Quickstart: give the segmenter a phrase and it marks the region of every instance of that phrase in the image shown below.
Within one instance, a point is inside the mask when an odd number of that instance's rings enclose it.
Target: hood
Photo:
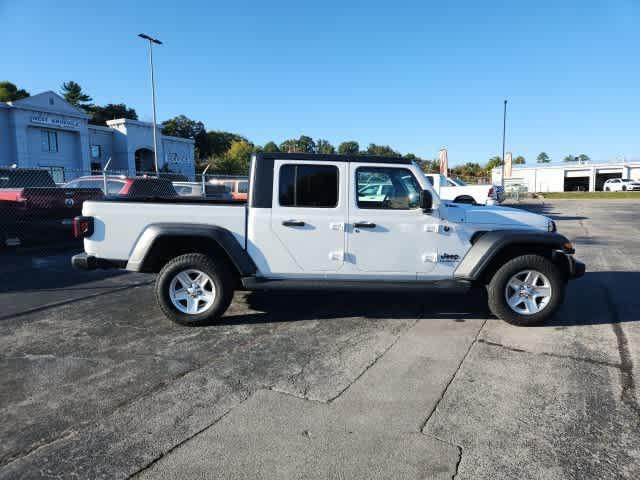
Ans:
[[[450,221],[463,222],[468,224],[487,225],[512,228],[531,228],[547,231],[551,220],[547,217],[520,209],[514,208],[495,206],[485,206],[466,204],[459,204],[445,203],[446,215]]]

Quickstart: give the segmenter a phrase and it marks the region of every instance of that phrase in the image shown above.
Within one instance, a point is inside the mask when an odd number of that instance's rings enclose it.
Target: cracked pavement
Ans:
[[[482,291],[465,296],[426,295],[238,293],[223,325],[201,328],[178,327],[164,319],[154,301],[148,275],[66,275],[66,253],[4,259],[2,278],[19,276],[16,282],[0,281],[0,371],[0,478],[364,478],[558,478],[638,478],[640,471],[640,417],[638,379],[640,356],[640,274],[637,269],[640,252],[640,204],[629,201],[556,201],[522,206],[555,217],[561,231],[577,243],[577,256],[587,263],[588,275],[570,285],[565,304],[555,319],[544,327],[517,329],[489,316]],[[38,276],[38,283],[20,278]]]

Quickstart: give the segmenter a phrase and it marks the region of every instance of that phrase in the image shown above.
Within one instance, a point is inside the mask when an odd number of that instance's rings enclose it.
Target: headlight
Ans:
[[[557,231],[557,227],[555,222],[553,221],[549,221],[548,226],[548,232],[555,232]]]

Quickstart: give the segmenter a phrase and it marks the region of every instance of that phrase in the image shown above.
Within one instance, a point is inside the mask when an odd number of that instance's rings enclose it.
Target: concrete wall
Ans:
[[[89,131],[89,155],[91,163],[99,163],[103,168],[107,162],[113,155],[113,132],[111,129],[98,127],[89,125],[88,129]],[[99,155],[96,159],[92,155],[93,146],[99,146]],[[115,159],[111,159],[110,168],[114,165]]]
[[[12,133],[9,127],[10,117],[9,112],[10,112],[9,108],[0,104],[0,166],[10,165],[14,157],[14,148],[13,144],[14,142]]]
[[[183,139],[172,137],[162,137],[162,141],[164,154],[164,161],[171,171],[184,174],[190,179],[194,179],[195,175],[194,150],[194,142]]]

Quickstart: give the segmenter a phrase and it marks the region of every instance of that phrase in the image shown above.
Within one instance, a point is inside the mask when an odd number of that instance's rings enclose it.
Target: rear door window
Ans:
[[[279,185],[279,201],[281,206],[321,208],[335,208],[338,203],[338,186],[339,179],[338,168],[333,165],[284,165],[280,168]]]

